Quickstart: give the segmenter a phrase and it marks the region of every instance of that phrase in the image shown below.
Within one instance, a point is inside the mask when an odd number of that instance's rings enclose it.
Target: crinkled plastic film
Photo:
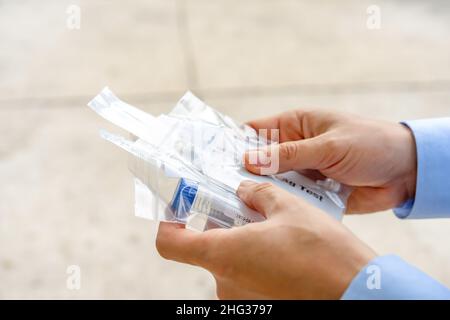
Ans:
[[[229,228],[245,224],[265,220],[263,216],[246,206],[234,193],[242,180],[249,179],[258,182],[271,182],[314,205],[340,221],[345,210],[346,201],[351,189],[331,179],[314,181],[296,172],[289,172],[273,176],[257,176],[246,171],[242,165],[242,156],[247,149],[254,149],[276,143],[259,136],[251,127],[238,124],[228,117],[213,109],[189,92],[184,95],[170,113],[155,117],[119,100],[109,89],[105,88],[88,105],[101,116],[130,133],[133,138],[127,138],[101,130],[101,136],[130,153],[129,168],[134,175],[135,195],[135,212],[136,216],[159,221],[172,221],[186,224],[189,228],[202,231],[212,228]]]

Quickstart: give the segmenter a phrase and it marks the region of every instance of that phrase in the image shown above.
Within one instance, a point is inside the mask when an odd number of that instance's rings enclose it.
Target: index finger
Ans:
[[[247,124],[256,130],[263,129],[279,129],[279,119],[281,115],[282,114],[278,114],[278,115],[271,116],[253,120],[247,122]]]
[[[253,120],[246,123],[256,130],[267,129],[268,131],[268,138],[272,139],[271,129],[275,129],[279,130],[279,141],[280,143],[312,138],[320,135],[324,133],[339,119],[339,114],[328,112],[324,110],[319,110],[297,109],[295,110],[287,111],[274,116]]]
[[[288,141],[303,139],[304,135],[301,120],[302,115],[303,117],[303,112],[299,110],[293,110],[285,112],[272,116],[254,120],[248,122],[246,123],[253,128],[258,132],[262,129],[267,129],[268,139],[272,139],[272,129],[278,130],[278,135],[280,143]]]

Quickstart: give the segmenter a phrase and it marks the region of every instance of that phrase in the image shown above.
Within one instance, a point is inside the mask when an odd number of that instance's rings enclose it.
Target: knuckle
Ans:
[[[331,151],[335,151],[339,149],[341,145],[341,141],[340,139],[335,137],[330,137],[332,138],[328,138],[325,143],[325,147],[328,152]]]
[[[280,196],[275,187],[272,183],[266,182],[258,184],[255,188],[255,193],[257,197],[258,200],[264,199],[265,203],[269,203],[271,204],[271,208],[274,209],[279,206],[281,202],[280,200]]]
[[[304,120],[309,121],[315,121],[319,118],[324,116],[323,114],[324,112],[320,110],[310,109],[306,109],[308,110],[304,110],[302,114]]]
[[[316,122],[316,123],[325,121],[333,117],[334,113],[330,112],[329,110],[323,109],[310,109],[305,111],[304,110],[303,117],[306,121],[307,120],[312,123],[312,122]]]
[[[322,119],[325,124],[330,125],[337,121],[341,118],[341,114],[339,112],[327,110],[328,109],[324,109],[324,110],[317,111],[316,114],[315,114],[318,119]]]
[[[294,142],[287,142],[283,144],[279,150],[279,158],[280,158],[286,161],[291,161],[296,159],[298,155],[298,147],[296,143]]]

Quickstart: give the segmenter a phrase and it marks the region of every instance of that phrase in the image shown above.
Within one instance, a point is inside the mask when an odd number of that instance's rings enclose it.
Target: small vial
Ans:
[[[222,190],[210,190],[216,188],[209,186],[204,186],[191,180],[180,178],[173,192],[173,197],[169,204],[171,209],[175,216],[177,221],[187,223],[191,215],[202,215],[204,223],[211,222],[219,227],[229,228],[263,220],[265,219],[262,215],[245,206],[238,198],[233,195],[229,195],[225,196],[220,194]]]

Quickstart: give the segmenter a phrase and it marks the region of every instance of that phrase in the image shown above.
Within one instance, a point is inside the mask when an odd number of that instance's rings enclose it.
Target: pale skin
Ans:
[[[200,233],[185,229],[181,224],[161,223],[156,242],[157,249],[164,258],[200,266],[210,271],[216,280],[218,298],[224,299],[263,299],[267,298],[296,299],[336,299],[340,298],[356,274],[376,256],[375,252],[360,240],[341,223],[331,218],[327,214],[285,191],[270,184],[259,184],[244,180],[237,191],[238,196],[250,207],[266,216],[267,220],[231,229],[215,229]],[[245,155],[246,169],[259,175],[294,170],[310,170],[354,187],[347,204],[349,213],[362,213],[379,211],[395,207],[414,197],[416,180],[416,153],[414,139],[410,130],[401,124],[365,119],[356,116],[318,111],[305,111],[297,110],[248,123],[255,129],[279,129],[280,145],[274,150],[262,150],[249,152],[277,152],[279,156],[279,168],[274,172],[261,171],[261,163],[249,164],[249,154]]]

